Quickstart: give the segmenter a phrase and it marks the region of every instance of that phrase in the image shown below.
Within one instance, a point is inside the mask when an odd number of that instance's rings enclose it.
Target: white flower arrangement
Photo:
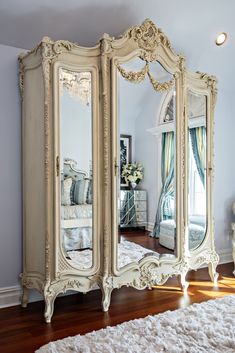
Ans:
[[[122,175],[123,178],[125,178],[126,182],[134,183],[138,184],[143,178],[144,177],[143,170],[144,170],[143,166],[139,163],[131,163],[123,166]]]

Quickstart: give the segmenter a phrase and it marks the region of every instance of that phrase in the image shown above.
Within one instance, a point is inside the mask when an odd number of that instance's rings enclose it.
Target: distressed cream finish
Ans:
[[[184,289],[188,287],[185,277],[190,268],[196,269],[203,263],[209,263],[212,280],[216,279],[215,269],[218,262],[218,257],[214,249],[211,191],[212,173],[208,173],[208,229],[205,242],[193,253],[188,251],[187,230],[187,197],[186,193],[187,177],[187,139],[186,90],[188,86],[204,92],[209,98],[208,113],[209,148],[208,157],[212,168],[212,137],[213,114],[216,92],[214,77],[203,74],[191,74],[186,71],[184,57],[175,54],[168,39],[163,32],[147,19],[141,26],[131,27],[121,38],[115,39],[104,33],[98,45],[92,48],[84,48],[67,41],[53,41],[46,36],[33,51],[20,56],[20,86],[22,94],[23,136],[23,176],[24,258],[22,278],[23,292],[22,305],[26,307],[28,299],[28,289],[35,288],[45,296],[45,320],[50,323],[53,312],[54,301],[57,295],[71,289],[86,293],[98,284],[102,291],[102,304],[104,312],[108,310],[112,290],[123,285],[130,285],[138,289],[149,288],[157,284],[163,284],[171,275],[179,275]],[[117,72],[123,63],[138,55],[146,63],[145,70],[140,75],[148,75],[154,89],[167,92],[172,86],[172,82],[158,83],[148,72],[148,63],[157,60],[175,78],[176,96],[176,191],[177,257],[163,256],[159,259],[151,255],[144,258],[137,264],[130,264],[118,270],[117,265],[117,171]],[[59,93],[58,72],[60,67],[79,71],[88,70],[92,73],[94,198],[93,215],[93,265],[91,269],[82,271],[67,262],[60,244],[60,179],[57,172],[59,160],[59,142],[60,136],[58,91]],[[142,78],[135,74],[126,78],[137,81]]]
[[[131,264],[118,271],[117,266],[117,226],[118,222],[117,209],[117,176],[113,167],[112,204],[113,213],[112,234],[112,283],[107,290],[111,293],[112,287],[119,287],[123,285],[130,285],[138,289],[150,288],[154,285],[164,284],[171,275],[180,275],[183,289],[187,290],[188,284],[185,279],[187,273],[191,268],[197,269],[204,263],[208,263],[210,276],[213,281],[217,280],[216,267],[219,259],[214,248],[214,243],[212,209],[212,169],[213,147],[213,114],[216,96],[216,78],[205,74],[188,72],[185,68],[185,59],[181,56],[175,54],[167,37],[151,21],[147,20],[139,27],[133,27],[121,38],[116,40],[108,39],[110,44],[107,54],[111,63],[111,94],[112,138],[112,165],[116,165],[118,144],[117,137],[117,94],[117,69],[125,79],[138,83],[142,80],[144,76],[148,75],[154,89],[158,91],[169,91],[172,86],[172,80],[161,84],[153,80],[148,71],[148,63],[156,60],[170,73],[174,76],[176,89],[176,212],[177,246],[177,257],[173,257],[166,254],[157,259],[156,257],[149,255],[144,258],[137,264]],[[193,252],[189,251],[188,245],[187,192],[187,149],[188,125],[186,107],[187,91],[188,87],[195,91],[206,95],[208,99],[207,115],[208,143],[207,156],[208,164],[207,182],[208,188],[207,192],[208,226],[205,240],[200,247]],[[136,57],[140,57],[147,63],[139,73],[127,72],[122,68],[122,64]]]
[[[22,278],[23,292],[22,305],[26,307],[28,299],[27,289],[35,288],[44,295],[45,303],[45,322],[50,322],[53,312],[54,301],[57,295],[68,290],[77,290],[85,293],[90,290],[101,281],[101,261],[100,248],[102,229],[103,208],[102,159],[103,150],[102,139],[102,126],[99,101],[100,44],[90,49],[80,47],[75,44],[64,41],[53,41],[46,36],[39,45],[29,53],[20,56],[20,84],[22,95],[23,134],[23,190],[24,207],[23,212],[24,222],[24,260]],[[94,196],[93,207],[93,267],[83,272],[67,262],[60,241],[60,190],[59,141],[60,137],[59,120],[59,71],[60,67],[78,71],[90,71],[92,76],[93,145]]]
[[[214,112],[217,94],[217,89],[216,85],[217,81],[216,78],[205,73],[197,72],[195,73],[187,71],[186,74],[186,85],[186,96],[188,90],[200,95],[206,96],[206,133],[207,139],[206,154],[206,200],[207,204],[206,208],[207,212],[207,225],[205,237],[203,243],[197,248],[189,253],[188,262],[190,268],[195,270],[203,264],[208,264],[209,268],[209,273],[212,281],[216,282],[218,277],[218,273],[216,273],[216,269],[219,259],[218,255],[215,250],[214,239],[214,230],[213,207],[213,194],[212,190],[213,186],[214,168],[213,160],[214,146],[213,140],[214,136]],[[188,171],[188,163],[187,165],[188,157],[188,138],[185,142],[186,144],[186,161],[185,166]],[[188,244],[188,230],[186,226],[185,237]],[[186,210],[186,224],[188,226],[188,213]],[[187,111],[188,105],[186,100],[186,116],[188,116]],[[187,211],[188,207],[187,200],[185,200],[186,209]],[[185,180],[187,186],[189,181]],[[186,179],[188,178],[187,172],[186,174]],[[189,124],[188,120],[187,124]],[[186,193],[185,197],[187,197]]]

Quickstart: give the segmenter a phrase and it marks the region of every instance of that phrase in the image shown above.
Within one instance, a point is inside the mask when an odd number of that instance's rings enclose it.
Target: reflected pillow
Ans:
[[[86,204],[87,202],[87,196],[89,183],[89,179],[80,179],[82,180],[77,180],[74,185],[73,198],[73,203],[76,204],[80,205],[81,204]]]
[[[92,204],[92,200],[93,196],[92,197],[93,187],[93,183],[91,178],[89,181],[87,195],[87,202],[88,204]]]
[[[61,204],[66,206],[67,205],[71,205],[71,199],[70,195],[72,183],[72,178],[69,177],[61,181]]]

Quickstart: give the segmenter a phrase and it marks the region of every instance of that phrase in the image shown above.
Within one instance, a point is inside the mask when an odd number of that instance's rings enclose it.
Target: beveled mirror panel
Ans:
[[[117,248],[119,269],[133,262],[137,263],[146,256],[151,255],[155,256],[159,259],[164,256],[170,258],[176,255],[177,244],[175,214],[175,122],[176,118],[175,99],[175,82],[173,76],[166,71],[158,62],[147,63],[136,56],[127,62],[117,63],[117,89],[118,95],[117,120],[117,141],[119,173],[117,190],[118,198],[118,241]],[[167,83],[167,89],[159,89],[159,84]]]
[[[92,74],[88,71],[73,71],[68,69],[60,68],[59,74],[60,86],[60,152],[61,200],[61,245],[67,261],[82,270],[88,269],[92,267],[93,257],[93,182],[92,167],[93,163],[92,148],[92,97],[91,93],[92,83]]]
[[[197,94],[189,90],[187,94],[188,112],[188,192],[188,224],[189,246],[190,251],[194,250],[200,246],[205,238],[207,226],[207,182],[206,184],[207,176],[207,136],[207,97],[201,94]]]

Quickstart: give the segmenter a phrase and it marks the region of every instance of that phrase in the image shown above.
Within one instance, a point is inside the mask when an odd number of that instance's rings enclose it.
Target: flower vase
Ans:
[[[135,189],[137,185],[137,183],[135,182],[131,182],[130,184],[132,189]]]

